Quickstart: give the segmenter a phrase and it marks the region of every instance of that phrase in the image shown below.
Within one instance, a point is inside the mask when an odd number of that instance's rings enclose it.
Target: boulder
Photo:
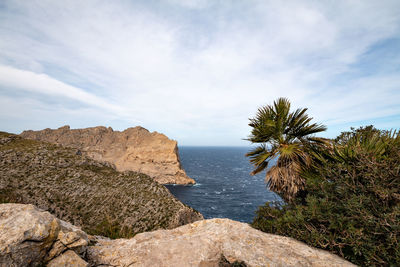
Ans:
[[[49,129],[38,131],[25,131],[20,135],[25,138],[49,142],[59,144],[77,149],[77,154],[83,154],[96,160],[108,162],[114,164],[118,171],[133,171],[147,174],[161,184],[193,184],[196,182],[187,176],[180,163],[177,141],[169,139],[166,135],[155,132],[150,132],[144,128],[140,127],[129,128],[121,132],[108,128],[102,126],[82,129],[72,129],[68,126],[64,126],[55,130]]]
[[[47,265],[47,267],[87,267],[90,265],[80,257],[74,252],[70,250],[66,252],[57,257],[50,261]]]
[[[95,265],[116,266],[204,266],[221,266],[221,259],[229,263],[240,262],[250,266],[355,266],[340,257],[323,250],[312,248],[303,243],[290,238],[264,233],[253,228],[247,224],[225,219],[212,219],[200,221],[171,230],[161,230],[139,234],[131,239],[108,240],[102,239],[97,240],[97,244],[88,248],[87,255],[88,261]]]
[[[66,222],[59,220],[48,212],[38,209],[32,205],[16,204],[0,204],[0,266],[32,266],[41,265],[56,258],[55,265],[53,260],[53,266],[83,266],[82,261],[77,261],[78,254],[85,255],[88,242],[88,238],[86,234],[78,228]],[[66,258],[70,258],[74,257],[74,262],[78,262],[82,265],[57,264],[62,261],[67,262]],[[77,256],[72,256],[73,252]],[[60,259],[60,255],[64,255]]]
[[[38,209],[31,205],[13,204],[0,204],[0,266],[34,266],[47,264],[47,266],[83,266],[177,266],[181,267],[190,266],[212,267],[225,266],[355,266],[340,257],[323,250],[312,248],[303,243],[290,238],[264,233],[253,228],[247,224],[225,219],[216,219],[204,220],[170,230],[160,230],[138,234],[130,239],[117,239],[113,240],[99,236],[89,236],[77,227],[56,218],[47,212]],[[93,245],[88,246],[88,238]]]

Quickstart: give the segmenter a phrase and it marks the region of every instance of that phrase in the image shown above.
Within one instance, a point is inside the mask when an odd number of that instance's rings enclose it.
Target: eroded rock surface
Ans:
[[[161,230],[139,234],[130,239],[106,240],[98,240],[97,244],[88,248],[87,256],[90,262],[95,265],[116,266],[178,266],[182,267],[189,266],[219,266],[222,254],[229,262],[242,261],[248,266],[355,266],[339,257],[328,252],[310,247],[303,243],[290,238],[264,233],[253,228],[247,224],[225,219],[212,219],[200,221],[171,230]]]
[[[140,127],[129,128],[121,132],[108,128],[102,126],[82,129],[71,129],[68,125],[55,130],[49,129],[38,131],[24,131],[21,135],[22,137],[32,139],[50,142],[79,149],[82,153],[96,160],[105,161],[114,164],[119,171],[124,171],[129,170],[147,174],[161,184],[193,184],[196,182],[187,176],[185,172],[181,167],[178,151],[177,142],[168,138],[164,135],[156,132],[151,133],[144,128]]]
[[[179,267],[192,266],[210,267],[235,266],[355,266],[339,257],[328,252],[310,247],[305,244],[290,238],[264,233],[252,228],[247,224],[225,219],[218,219],[204,220],[170,230],[159,230],[152,232],[141,233],[130,239],[117,239],[113,240],[97,236],[88,236],[78,228],[30,205],[12,204],[0,204],[0,266],[33,266],[37,265],[58,266],[151,266],[164,267],[175,266]],[[91,240],[92,246],[87,241]]]
[[[52,266],[87,266],[88,264],[81,258],[85,255],[88,242],[88,236],[78,228],[66,222],[59,220],[48,212],[38,209],[32,205],[14,204],[0,204],[0,266],[19,266],[36,266],[48,262],[53,262]],[[61,262],[72,263],[73,265],[63,264]],[[74,265],[77,263],[81,265]]]
[[[62,254],[50,261],[47,265],[47,267],[87,267],[90,265],[80,257],[74,252],[70,250],[68,250],[68,251]]]

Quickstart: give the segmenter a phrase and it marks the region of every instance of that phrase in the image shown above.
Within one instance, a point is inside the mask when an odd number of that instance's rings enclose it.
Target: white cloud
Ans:
[[[67,98],[94,108],[98,113],[86,112],[99,124],[114,123],[123,128],[139,122],[145,127],[162,132],[186,144],[211,144],[216,145],[247,144],[239,140],[248,134],[247,120],[260,105],[270,103],[279,96],[289,97],[295,106],[309,107],[312,115],[320,121],[336,127],[341,124],[398,115],[400,81],[397,74],[355,75],[361,56],[375,45],[387,39],[399,37],[400,7],[397,1],[336,1],[331,3],[304,1],[257,1],[241,2],[219,1],[180,1],[170,0],[156,4],[119,1],[6,1],[4,9],[0,10],[0,88],[10,87],[17,91],[43,94],[54,97]],[[79,114],[68,113],[67,108],[50,111],[62,115],[67,113],[72,125],[80,119]],[[36,116],[37,108],[50,103],[36,102],[29,105],[31,112],[25,109],[26,116]],[[16,120],[8,127],[21,129],[25,122]],[[112,113],[115,119],[107,119],[102,123],[101,117],[108,118]],[[54,118],[49,117],[48,125],[54,125]],[[21,96],[16,94],[9,97],[17,100]]]
[[[211,1],[207,0],[168,0],[166,1],[173,5],[177,5],[183,7],[191,9],[202,9],[209,6]]]
[[[117,105],[109,103],[105,100],[81,89],[64,83],[52,78],[45,74],[39,74],[29,71],[21,70],[6,66],[0,65],[0,84],[4,87],[10,88],[16,90],[20,90],[54,96],[66,97],[94,107],[100,108],[106,112],[111,112],[122,117],[126,111]]]

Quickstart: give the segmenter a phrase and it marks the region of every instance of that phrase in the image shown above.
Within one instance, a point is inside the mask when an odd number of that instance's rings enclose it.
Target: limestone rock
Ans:
[[[46,264],[51,267],[56,266],[175,266],[183,267],[190,266],[212,267],[223,266],[237,266],[230,263],[240,262],[249,266],[355,266],[339,257],[328,252],[310,247],[305,244],[290,238],[264,233],[252,228],[247,224],[225,219],[218,219],[204,220],[170,230],[161,230],[137,234],[134,238],[112,240],[98,236],[90,236],[91,242],[96,243],[92,246],[88,246],[88,236],[78,228],[72,225],[55,218],[47,212],[40,210],[31,205],[11,204],[0,204],[0,266],[32,266]]]
[[[60,220],[59,220],[48,212],[38,209],[32,205],[14,204],[0,204],[0,266],[33,266],[42,264],[65,251],[70,255],[74,251],[68,252],[73,249],[81,253],[85,253],[88,242],[88,238],[86,234],[78,228]],[[56,267],[62,265],[52,265]]]
[[[95,246],[88,247],[87,257],[92,265],[119,266],[178,266],[182,267],[189,266],[218,266],[222,255],[230,262],[242,261],[248,266],[355,266],[339,257],[328,252],[310,247],[303,243],[290,238],[264,233],[252,228],[247,224],[225,219],[212,219],[200,221],[171,230],[161,230],[139,234],[131,239],[125,239],[109,240],[99,239]]]
[[[156,132],[151,133],[147,130],[141,127],[129,128],[121,132],[103,126],[81,129],[71,129],[68,125],[55,130],[47,129],[39,131],[25,131],[20,135],[25,138],[45,141],[71,147],[77,149],[77,153],[82,153],[96,160],[109,162],[115,165],[116,169],[120,171],[130,170],[147,174],[161,184],[193,184],[196,182],[187,176],[180,163],[178,151],[177,142],[168,138],[164,135]]]
[[[51,260],[47,265],[47,267],[87,267],[89,266],[87,262],[85,261],[74,252],[70,250]]]
[[[65,251],[69,249],[76,251],[79,254],[84,254],[89,240],[87,234],[77,227],[65,221],[59,220],[60,230],[58,234],[57,239],[53,244],[52,248],[48,252],[45,261],[48,261],[58,256]],[[60,258],[56,263],[61,260]],[[72,254],[67,254],[70,255]]]

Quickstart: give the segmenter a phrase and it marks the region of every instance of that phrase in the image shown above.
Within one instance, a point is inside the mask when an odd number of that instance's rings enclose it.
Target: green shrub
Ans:
[[[121,226],[119,222],[116,220],[111,219],[109,216],[106,216],[97,226],[92,229],[93,228],[84,228],[87,232],[93,235],[102,235],[108,237],[112,239],[123,238],[130,238],[134,236],[135,234],[132,230],[131,228],[125,226]]]
[[[295,202],[278,206],[268,203],[264,206],[260,207],[252,225],[256,228],[263,231],[291,237],[305,242],[309,245],[329,250],[356,264],[364,266],[398,266],[400,262],[400,136],[394,133],[376,130],[372,127],[365,127],[342,134],[334,143],[334,149],[327,150],[324,164],[319,165],[302,173],[302,177],[307,181],[304,193]]]

